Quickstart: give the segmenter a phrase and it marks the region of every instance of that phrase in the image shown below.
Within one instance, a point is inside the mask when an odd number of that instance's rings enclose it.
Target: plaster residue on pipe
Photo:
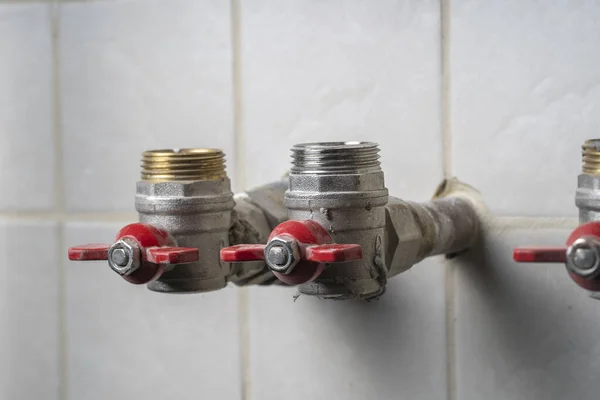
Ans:
[[[477,190],[455,178],[442,181],[438,187],[432,200],[422,203],[412,202],[391,198],[386,207],[386,237],[388,246],[387,251],[386,263],[388,267],[388,278],[405,271],[426,257],[441,254],[452,254],[460,252],[473,246],[478,238],[483,219],[487,214],[486,209]]]

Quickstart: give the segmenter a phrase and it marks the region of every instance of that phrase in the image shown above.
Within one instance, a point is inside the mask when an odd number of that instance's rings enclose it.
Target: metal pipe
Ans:
[[[450,179],[443,182],[438,189],[434,199],[423,203],[418,203],[391,198],[386,207],[387,216],[386,223],[386,241],[387,245],[386,262],[389,278],[405,271],[415,264],[427,257],[443,254],[456,254],[468,249],[474,245],[478,237],[480,229],[480,217],[483,213],[484,207],[478,192],[471,187],[455,179]]]

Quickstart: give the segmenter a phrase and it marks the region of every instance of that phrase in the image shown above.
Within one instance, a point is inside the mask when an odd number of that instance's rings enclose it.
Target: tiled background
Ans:
[[[600,305],[572,284],[560,266],[520,266],[511,262],[511,249],[519,244],[560,244],[577,221],[573,199],[582,140],[597,136],[600,119],[600,2],[590,1],[352,0],[100,0],[34,1],[0,0],[0,254],[0,400],[27,399],[412,399],[597,399],[596,381],[600,373]],[[144,148],[221,146],[228,154],[229,173],[238,191],[282,176],[288,163],[288,148],[298,141],[366,139],[380,142],[388,186],[394,195],[418,201],[429,197],[442,177],[455,175],[479,188],[495,216],[481,250],[453,261],[434,257],[391,281],[388,293],[376,303],[330,302],[303,297],[293,302],[294,291],[278,288],[225,289],[221,292],[189,296],[165,296],[125,284],[103,265],[67,263],[66,248],[76,243],[109,241],[120,226],[134,219],[133,200],[139,154]]]

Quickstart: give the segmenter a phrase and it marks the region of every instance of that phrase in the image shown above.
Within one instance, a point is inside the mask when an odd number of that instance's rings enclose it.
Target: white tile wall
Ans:
[[[389,282],[388,291],[381,299],[368,303],[348,301],[328,301],[302,296],[294,302],[295,288],[254,288],[251,293],[251,399],[324,399],[445,399],[446,388],[445,303],[443,259],[437,258],[427,261]]]
[[[500,2],[489,2],[469,0],[452,0],[450,33],[451,97],[454,172],[457,176],[479,187],[492,211],[506,215],[576,215],[573,198],[580,166],[578,154],[584,139],[598,137],[600,93],[600,70],[597,66],[600,55],[598,45],[600,38],[600,3],[592,1],[567,2],[563,1],[542,2],[513,0]]]
[[[60,286],[58,246],[57,238],[58,234],[57,225],[53,222],[0,220],[0,399],[42,399],[55,400],[59,399],[60,362],[59,357],[59,290]]]
[[[240,398],[241,383],[240,379],[237,301],[236,291],[230,287],[216,293],[197,295],[168,295],[151,292],[144,287],[129,284],[114,274],[104,262],[83,264],[67,262],[65,267],[67,280],[66,295],[67,310],[69,398],[90,400],[121,399],[196,399],[201,398],[231,400]],[[123,224],[73,222],[66,226],[66,246],[92,242],[109,242]]]
[[[553,229],[532,231],[527,229],[494,229],[489,234],[483,250],[456,264],[457,322],[457,399],[590,399],[597,399],[596,381],[600,372],[598,334],[600,327],[600,305],[597,300],[591,299],[568,278],[565,268],[560,265],[530,265],[513,263],[511,256],[513,247],[531,244],[563,245],[571,229]]]
[[[50,210],[54,205],[54,192],[53,111],[52,55],[50,15],[49,4],[0,4],[0,86],[0,185],[3,189],[0,198],[0,211]]]
[[[510,260],[511,248],[519,244],[560,244],[569,231],[557,217],[576,215],[573,203],[581,141],[598,135],[600,6],[592,1],[566,2],[438,0],[343,1],[339,0],[226,1],[162,0],[74,0],[53,2],[0,0],[0,188],[0,251],[3,255],[0,310],[0,399],[252,399],[532,399],[596,399],[593,380],[598,374],[597,322],[600,308],[570,281],[560,266],[517,266]],[[384,298],[372,303],[332,302],[303,297],[293,303],[293,289],[251,288],[247,314],[240,314],[237,288],[192,297],[159,295],[124,283],[103,265],[69,263],[56,251],[80,242],[110,240],[122,223],[113,212],[132,211],[140,151],[161,147],[222,147],[229,155],[230,174],[240,189],[278,178],[288,168],[288,148],[297,142],[356,139],[380,141],[388,188],[394,195],[419,201],[430,196],[445,170],[480,188],[494,213],[527,219],[495,219],[482,251],[450,262],[435,258],[392,280]],[[240,337],[240,320],[249,320],[247,337]],[[444,275],[449,265],[454,272],[447,281]],[[66,190],[55,197],[54,186]]]
[[[228,156],[229,172],[234,170],[233,150],[232,61],[230,10],[228,2],[188,0],[130,0],[116,1],[68,2],[60,8],[60,71],[66,200],[67,209],[74,211],[133,211],[133,192],[139,176],[139,160],[142,151],[150,149],[196,147],[222,147]]]
[[[368,140],[382,143],[382,164],[388,173],[387,186],[395,196],[416,199],[429,199],[442,176],[441,109],[440,8],[438,1],[385,0],[377,2],[377,7],[367,1],[285,1],[253,0],[241,2],[243,109],[247,183],[251,186],[280,177],[289,163],[289,148],[296,143],[333,140]]]

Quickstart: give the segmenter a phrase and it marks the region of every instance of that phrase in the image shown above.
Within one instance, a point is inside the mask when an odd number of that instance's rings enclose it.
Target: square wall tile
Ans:
[[[591,1],[573,2],[542,2],[511,0],[501,2],[465,0],[452,0],[451,5],[450,59],[451,69],[451,101],[454,174],[480,189],[492,211],[507,215],[575,216],[574,195],[581,163],[581,146],[586,139],[599,137],[600,108],[600,46],[600,3]]]
[[[250,0],[241,2],[243,111],[245,140],[246,183],[251,186],[279,178],[290,166],[290,148],[297,143],[309,142],[362,140],[378,142],[381,146],[382,164],[387,177],[386,185],[394,196],[416,200],[430,199],[442,176],[441,110],[440,9],[438,1],[397,0],[369,1],[345,1]]]
[[[472,253],[469,259],[457,259],[455,267],[456,277],[457,399],[568,399],[592,400],[598,398],[596,383],[600,371],[598,333],[600,329],[600,302],[591,298],[570,279],[563,264],[517,264],[512,261],[512,249],[517,246],[530,245],[561,246],[571,230],[564,229],[533,230],[523,229],[498,229],[489,233],[481,251]]]
[[[231,24],[230,3],[204,0],[135,0],[119,1],[66,2],[60,5],[60,33],[62,116],[67,209],[71,211],[132,211],[141,153],[149,149],[200,147],[223,148],[228,156],[229,176],[234,172]]]
[[[370,302],[326,300],[303,296],[294,301],[293,296],[297,291],[292,288],[253,288],[251,292],[251,376],[252,398],[264,400],[287,399],[291,400],[312,399],[396,399],[425,400],[446,398],[446,351],[445,318],[444,265],[442,258],[432,258],[389,280],[387,291],[379,300]]]
[[[59,350],[59,298],[60,278],[59,271],[60,259],[57,254],[57,238],[59,233],[56,224],[52,222],[32,222],[0,221],[0,304],[0,399],[38,399],[59,400],[60,367]]]
[[[42,3],[10,4],[2,3],[0,9],[0,89],[0,185],[3,189],[0,198],[0,211],[35,211],[52,209],[54,202],[54,122],[52,40],[50,5]]]
[[[131,285],[112,272],[105,262],[79,263],[66,261],[67,303],[69,398],[90,400],[161,399],[213,399],[236,400],[241,398],[238,312],[236,290],[230,287],[214,293],[187,295],[170,295],[151,292],[144,286]],[[116,224],[74,222],[67,225],[66,242],[68,246],[90,242],[110,242],[121,226]]]

